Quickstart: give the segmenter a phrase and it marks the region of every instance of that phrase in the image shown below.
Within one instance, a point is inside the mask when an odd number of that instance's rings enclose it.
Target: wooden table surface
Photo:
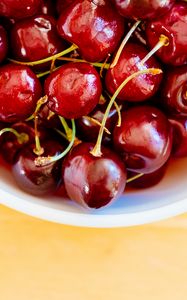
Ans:
[[[0,300],[111,300],[187,300],[187,215],[182,216],[157,223],[140,227],[113,229],[89,229],[72,227],[55,224],[35,219],[4,207],[0,205]]]

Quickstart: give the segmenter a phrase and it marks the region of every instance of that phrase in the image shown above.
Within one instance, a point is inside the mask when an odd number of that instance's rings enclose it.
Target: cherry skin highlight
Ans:
[[[63,175],[65,188],[69,197],[73,200],[85,207],[90,208],[100,208],[114,202],[123,192],[126,184],[126,171],[122,161],[114,152],[109,149],[102,147],[103,157],[95,157],[89,153],[93,148],[94,145],[89,143],[81,143],[72,150],[65,159],[63,163],[63,169],[62,173]]]
[[[149,22],[146,27],[146,34],[148,43],[151,48],[155,46],[159,39],[161,34],[166,36],[169,40],[169,45],[166,47],[162,47],[156,54],[160,59],[163,63],[175,66],[179,66],[187,64],[187,24],[187,3],[182,1],[178,1],[167,14],[155,20]]]
[[[8,41],[7,34],[4,28],[0,25],[0,65],[3,62],[7,55],[8,49]]]
[[[121,127],[116,127],[114,131],[113,136],[114,146],[117,152],[121,155],[126,166],[128,170],[140,173],[151,173],[155,171],[164,165],[168,159],[171,153],[172,143],[172,133],[171,126],[168,120],[163,113],[156,108],[146,105],[141,106],[137,106],[133,107],[122,113],[122,123]]]
[[[97,61],[105,60],[109,54],[113,53],[119,44],[120,40],[124,33],[124,22],[123,18],[119,15],[110,1],[104,0],[95,1],[87,0],[77,0],[70,5],[65,8],[59,18],[58,23],[58,30],[60,35],[65,39],[72,43],[76,44],[79,48],[80,52],[82,56],[85,60],[94,62]]]
[[[48,107],[54,112],[63,117],[70,119],[79,118],[90,113],[95,107],[99,102],[101,94],[101,83],[99,75],[93,66],[86,63],[69,63],[64,65],[60,68],[54,72],[46,79],[44,88],[45,92],[48,97]]]
[[[107,89],[112,95],[124,80],[132,74],[139,71],[151,68],[160,68],[160,65],[153,56],[143,65],[139,64],[143,58],[147,55],[147,51],[143,45],[132,43],[128,43],[124,48],[116,65],[108,70],[106,76],[105,81]],[[135,78],[125,86],[118,96],[118,99],[123,100],[134,101],[132,102],[138,101],[142,101],[146,100],[154,95],[158,89],[160,85],[162,78],[162,74],[155,75],[147,74],[142,74]]]
[[[41,96],[42,90],[41,85],[38,79],[31,69],[25,66],[16,65],[12,64],[7,64],[7,65],[0,67],[0,121],[7,122],[16,122],[24,120],[32,114],[35,110],[35,106],[37,102]]]
[[[30,144],[29,146],[22,149],[17,156],[16,161],[12,168],[13,175],[18,185],[25,191],[30,194],[40,196],[50,194],[56,191],[61,182],[61,161],[56,162],[50,164],[46,166],[36,167],[35,162],[36,155],[34,154],[33,150],[35,146]],[[55,141],[50,139],[42,144],[45,151],[45,155],[58,155],[63,149],[62,145]]]
[[[13,57],[17,60],[28,62],[36,61],[53,55],[60,52],[66,48],[66,44],[59,36],[56,29],[56,23],[55,19],[51,16],[47,16],[42,14],[24,19],[18,22],[13,26],[10,36],[12,53]]]
[[[114,0],[114,2],[120,14],[125,17],[132,19],[139,19],[143,20],[154,19],[159,17],[168,12],[171,8],[175,1],[176,0],[163,0],[165,1],[157,0],[129,0],[131,1],[123,0]]]

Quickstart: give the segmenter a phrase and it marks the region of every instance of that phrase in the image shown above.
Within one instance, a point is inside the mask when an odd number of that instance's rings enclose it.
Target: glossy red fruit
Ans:
[[[12,64],[7,64],[7,65],[0,67],[0,121],[7,122],[18,122],[27,118],[34,112],[35,108],[37,102],[41,96],[42,90],[41,85],[38,79],[31,69],[25,66],[16,65]]]
[[[4,28],[0,25],[0,65],[6,57],[8,50],[8,40],[6,32]]]
[[[163,113],[156,108],[149,106],[146,105],[142,106],[136,106],[128,110],[122,114],[122,123],[121,127],[116,127],[113,134],[114,145],[117,152],[121,155],[126,166],[129,170],[140,173],[151,173],[155,171],[164,165],[168,159],[170,155],[172,146],[172,132],[170,124],[168,120]]]
[[[150,47],[153,48],[159,40],[161,34],[166,36],[169,40],[169,45],[161,48],[156,54],[164,63],[176,66],[180,66],[186,64],[187,64],[187,24],[187,3],[182,1],[178,1],[167,14],[155,20],[148,23],[146,30],[147,39]]]
[[[124,21],[122,17],[118,14],[110,1],[102,0],[93,1],[89,0],[77,0],[71,5],[64,9],[58,21],[58,30],[60,35],[65,39],[72,43],[76,44],[79,48],[82,57],[88,61],[96,61],[105,60],[109,54],[113,53],[118,46],[119,42],[122,37],[124,33]]]
[[[101,83],[99,75],[93,66],[92,66],[87,63],[69,63],[64,65],[60,68],[54,72],[46,79],[44,88],[45,92],[48,97],[48,107],[54,112],[66,118],[70,119],[79,118],[90,113],[95,107],[98,103],[100,99],[101,93]]]
[[[13,27],[11,31],[10,37],[11,43],[11,50],[14,58],[18,60],[23,61],[29,62],[39,60],[53,55],[65,49],[67,45],[63,41],[59,36],[56,29],[56,20],[51,16],[47,16],[43,14],[24,19],[16,23]]]
[[[168,12],[171,8],[175,1],[176,0],[162,0],[164,1],[158,0],[129,0],[131,1],[125,0],[112,0],[114,1],[119,12],[119,13],[125,17],[132,19],[152,19],[157,18],[162,15]]]
[[[76,1],[77,0],[57,0],[56,5],[58,14],[61,15],[59,14],[63,13],[64,9],[65,8],[71,4],[72,3]]]
[[[112,202],[122,194],[124,190],[126,183],[126,171],[122,161],[120,159],[115,153],[110,150],[106,148],[102,148],[103,156],[101,157],[95,157],[89,153],[93,148],[93,144],[85,143],[81,143],[72,150],[66,158],[63,163],[63,174],[64,182],[67,193],[70,198],[85,207],[94,208],[100,208]]]
[[[41,0],[24,0],[26,1],[20,0],[1,0],[0,3],[0,15],[5,16],[11,18],[20,19],[28,17],[33,15],[37,13],[39,9],[41,4]]]
[[[168,164],[166,163],[160,168],[152,173],[146,174],[136,179],[129,183],[129,187],[130,186],[137,189],[143,189],[152,187],[158,184],[163,178],[166,172],[167,166]],[[128,177],[131,178],[137,175],[137,173],[132,172],[128,172]]]
[[[61,161],[54,162],[46,166],[39,167],[35,165],[35,160],[36,156],[33,151],[34,145],[29,145],[31,146],[25,148],[21,150],[17,157],[16,161],[12,168],[13,175],[17,183],[21,189],[30,194],[39,196],[43,195],[47,195],[52,193],[56,191],[61,182]],[[49,140],[42,144],[45,150],[44,155],[48,156],[58,155],[63,149],[62,145],[57,142],[52,140]]]
[[[132,43],[128,43],[124,48],[118,61],[116,65],[108,70],[106,76],[105,81],[107,89],[112,95],[124,80],[128,78],[130,75],[138,71],[145,70],[149,68],[160,68],[160,64],[156,61],[154,57],[152,57],[146,62],[142,65],[139,64],[144,57],[149,53],[144,46],[139,44]],[[122,100],[135,101],[143,101],[148,99],[154,95],[158,89],[160,85],[162,78],[162,74],[155,75],[147,74],[142,74],[135,78],[126,85],[123,89],[118,96],[118,99]]]
[[[174,157],[187,157],[187,117],[186,117],[173,116],[169,117],[169,121],[170,121],[173,127],[173,144],[172,153]]]
[[[187,116],[187,66],[181,66],[183,67],[174,68],[167,70],[166,70],[162,88],[160,91],[160,102],[161,104],[167,112],[174,114]]]

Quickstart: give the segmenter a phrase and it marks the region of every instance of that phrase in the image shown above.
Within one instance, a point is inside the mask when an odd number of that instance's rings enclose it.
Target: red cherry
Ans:
[[[156,108],[149,106],[138,106],[131,108],[125,112],[122,113],[122,122],[121,127],[116,127],[113,134],[114,144],[115,148],[122,156],[125,164],[129,170],[140,173],[151,173],[155,171],[165,164],[169,157],[171,152],[172,144],[172,132],[170,124],[168,120],[163,113]]]
[[[42,89],[39,81],[35,74],[28,67],[11,64],[7,64],[7,65],[0,67],[0,121],[7,122],[17,122],[25,119],[31,115],[34,111],[37,101],[41,96]]]
[[[170,117],[169,118],[169,122],[170,121],[173,127],[173,147],[172,152],[175,158],[176,157],[186,157],[187,155],[187,116],[185,117],[172,116]]]
[[[112,5],[110,1],[102,0],[97,1],[85,0],[77,0],[71,5],[64,9],[59,19],[58,24],[58,30],[60,35],[65,39],[72,43],[76,44],[79,47],[82,57],[88,61],[96,61],[105,60],[109,54],[113,53],[117,47],[121,38],[124,33],[124,21],[122,17],[117,13],[115,9]]]
[[[125,17],[132,19],[151,19],[158,18],[159,16],[164,14],[170,10],[175,1],[176,0],[162,0],[164,1],[158,0],[129,0],[131,1],[123,0],[114,0],[114,1],[119,12],[119,13]]]
[[[18,60],[28,62],[36,61],[53,55],[60,52],[66,48],[65,42],[61,39],[57,33],[56,26],[56,22],[54,18],[50,16],[42,15],[43,14],[24,19],[16,23],[13,27],[10,34],[11,42],[11,46],[13,57]]]
[[[101,83],[99,75],[93,66],[92,66],[87,63],[69,63],[64,65],[60,68],[54,72],[46,79],[44,89],[45,87],[45,92],[48,97],[48,105],[51,110],[59,115],[69,119],[79,118],[90,113],[95,107],[98,103],[101,95]]]
[[[19,19],[28,17],[33,15],[37,13],[41,4],[41,0],[1,0],[0,5],[0,15],[5,16],[10,18],[14,18]]]
[[[56,163],[51,163],[46,166],[41,166],[39,167],[35,165],[35,160],[36,156],[33,151],[34,145],[30,145],[22,149],[18,155],[15,163],[13,166],[12,171],[15,179],[20,188],[29,193],[35,195],[39,196],[55,192],[61,182],[61,161],[55,162]],[[52,140],[48,140],[43,144],[45,151],[45,155],[58,155],[63,149],[62,145],[57,142]]]
[[[166,70],[162,88],[160,91],[160,103],[164,108],[169,113],[187,116],[187,66],[181,66],[181,67],[169,69],[168,71]]]
[[[169,12],[165,15],[152,21],[147,24],[146,32],[147,38],[149,45],[153,48],[158,41],[161,35],[166,36],[169,40],[169,45],[166,47],[162,47],[156,54],[161,60],[163,62],[167,64],[179,66],[182,65],[187,64],[187,25],[186,27],[187,21],[187,3],[180,1],[175,4]]]
[[[8,50],[8,40],[7,35],[5,30],[1,25],[0,28],[0,65],[6,57]]]
[[[151,68],[160,68],[159,63],[152,57],[143,65],[140,64],[141,60],[146,56],[148,52],[143,45],[131,43],[128,43],[124,48],[116,65],[108,70],[106,76],[106,80],[105,80],[108,91],[113,95],[122,82],[132,74],[139,71]],[[135,101],[142,101],[146,100],[154,95],[158,89],[162,78],[162,74],[155,75],[147,74],[142,74],[135,78],[125,86],[118,96],[118,99],[122,100]]]
[[[73,200],[77,202],[85,207],[94,208],[100,208],[112,202],[122,194],[124,190],[126,183],[126,171],[124,166],[121,160],[115,153],[110,150],[106,148],[102,148],[103,156],[101,157],[95,157],[89,153],[93,148],[93,144],[86,143],[82,143],[73,148],[73,149],[65,159],[63,163],[63,177],[66,190],[69,197]]]
[[[65,8],[71,4],[72,3],[76,1],[77,0],[57,0],[56,7],[57,7],[57,11],[59,15],[62,13],[63,13],[64,9]]]
[[[39,12],[40,13],[47,15],[55,16],[56,12],[56,10],[55,6],[53,2],[53,0],[42,0],[42,1]]]

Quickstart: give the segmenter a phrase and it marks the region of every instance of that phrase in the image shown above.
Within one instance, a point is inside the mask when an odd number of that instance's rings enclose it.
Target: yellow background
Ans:
[[[187,215],[182,216],[162,222],[139,227],[114,229],[92,229],[78,228],[60,225],[38,220],[11,210],[0,205],[0,300],[105,300],[133,300],[187,300]]]

